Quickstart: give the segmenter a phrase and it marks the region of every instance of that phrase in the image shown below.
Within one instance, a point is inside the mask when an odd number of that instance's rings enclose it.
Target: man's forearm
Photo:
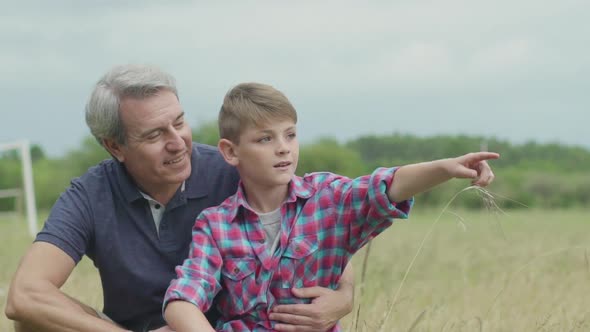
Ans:
[[[58,289],[51,289],[51,286],[38,286],[25,289],[12,289],[7,303],[6,312],[7,317],[21,323],[25,331],[32,326],[33,330],[52,331],[85,331],[90,332],[107,331],[127,331],[88,312]]]

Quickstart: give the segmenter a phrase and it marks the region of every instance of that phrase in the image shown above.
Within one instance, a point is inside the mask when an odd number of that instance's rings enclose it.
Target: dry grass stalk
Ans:
[[[413,322],[408,330],[408,332],[412,332],[414,329],[422,319],[424,316],[426,312],[426,310],[423,310],[416,318]]]
[[[355,327],[353,331],[358,331],[358,324],[360,316],[361,307],[360,302],[362,302],[364,291],[366,277],[366,273],[368,265],[368,260],[371,248],[372,241],[369,241],[366,246],[366,247],[363,259],[361,274],[361,278],[359,290],[359,294],[358,298],[360,298],[359,304],[355,313],[355,315],[351,325]]]
[[[379,331],[383,331],[385,323],[390,316],[394,306],[395,306],[398,298],[410,272],[417,258],[420,254],[425,244],[444,213],[446,213],[449,207],[461,193],[471,190],[475,190],[481,193],[483,193],[484,201],[487,201],[486,206],[490,206],[492,208],[499,208],[494,201],[494,196],[486,190],[478,186],[469,186],[456,193],[444,207],[428,230],[405,272],[401,282],[395,294],[391,305],[388,309],[384,319],[379,327]]]
[[[588,249],[586,249],[585,252],[585,261],[586,269],[588,273],[588,274],[590,278],[590,260],[588,254]]]

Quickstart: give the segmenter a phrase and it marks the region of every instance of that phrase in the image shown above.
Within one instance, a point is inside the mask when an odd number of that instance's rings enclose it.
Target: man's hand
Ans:
[[[161,327],[155,330],[148,331],[151,332],[173,332],[175,331],[171,329],[171,328],[166,325],[166,326]]]
[[[276,330],[285,332],[298,331],[306,332],[317,331],[326,331],[330,329],[343,317],[352,311],[352,296],[350,291],[343,289],[335,291],[327,288],[317,287],[309,287],[311,288],[292,289],[292,293],[299,298],[314,298],[310,304],[301,304],[279,305],[273,308],[272,312],[269,319],[282,322],[274,326]]]

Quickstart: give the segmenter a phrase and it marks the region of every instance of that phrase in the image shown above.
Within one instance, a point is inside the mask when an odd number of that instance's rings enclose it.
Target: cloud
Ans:
[[[123,2],[111,0],[96,2],[56,1],[48,2],[16,2],[4,7],[0,19],[0,41],[4,48],[0,55],[0,87],[5,94],[0,102],[0,112],[9,115],[0,127],[0,142],[24,133],[53,147],[52,152],[74,144],[86,133],[81,110],[93,83],[112,65],[133,62],[157,64],[177,76],[182,100],[191,120],[214,119],[223,94],[234,84],[245,81],[261,81],[275,85],[293,99],[306,117],[320,120],[303,120],[311,136],[327,134],[339,137],[351,137],[368,132],[409,131],[423,134],[465,131],[477,127],[477,121],[466,120],[477,110],[491,119],[486,131],[504,137],[516,137],[526,131],[502,125],[503,118],[512,117],[515,128],[531,119],[531,114],[551,114],[564,111],[563,127],[578,128],[589,105],[585,92],[590,71],[590,35],[582,33],[590,28],[587,13],[590,7],[587,1],[567,0],[542,3],[530,0],[467,1],[379,1],[362,4],[350,1],[246,2]],[[558,137],[553,128],[557,120],[543,121],[543,117],[534,117],[536,131],[526,132],[531,138]],[[590,142],[590,137],[579,129],[562,134],[572,142]],[[51,129],[27,126],[27,118],[47,119]],[[391,110],[409,110],[406,123],[401,124]],[[358,113],[381,120],[371,125],[361,125]],[[66,120],[50,122],[49,116]],[[20,109],[18,113],[7,110]]]

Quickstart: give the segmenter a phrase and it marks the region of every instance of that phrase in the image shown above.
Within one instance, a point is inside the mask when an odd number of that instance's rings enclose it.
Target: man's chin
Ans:
[[[184,170],[178,171],[171,171],[167,172],[166,176],[169,180],[169,182],[174,183],[181,183],[185,181],[190,177],[191,173],[191,169],[189,168]]]

